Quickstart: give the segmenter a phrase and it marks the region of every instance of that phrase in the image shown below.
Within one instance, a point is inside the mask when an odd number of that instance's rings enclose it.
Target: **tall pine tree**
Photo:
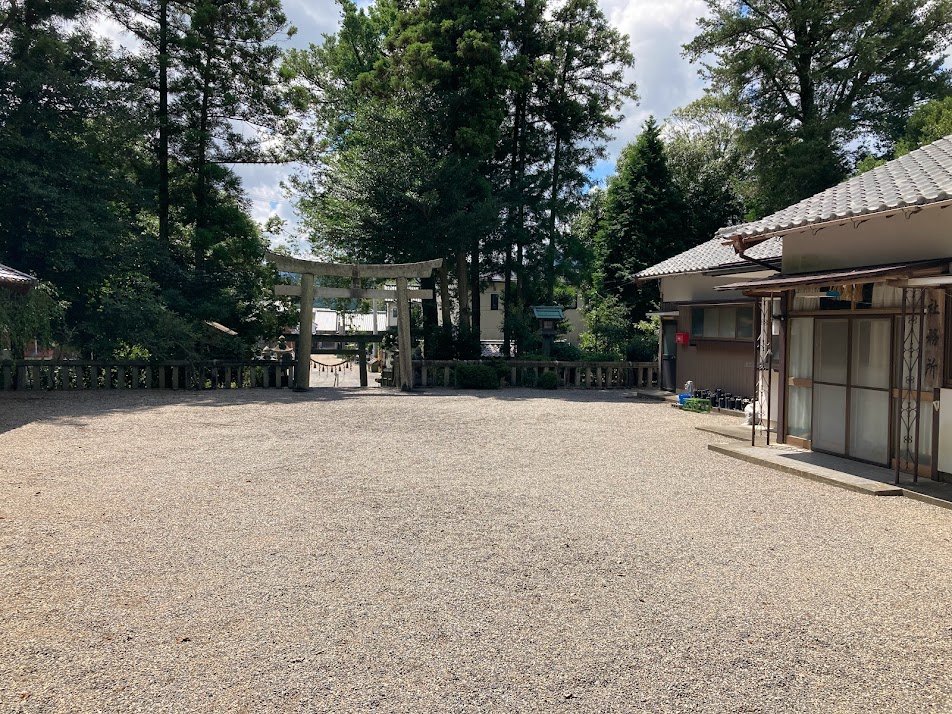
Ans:
[[[604,201],[602,224],[597,240],[601,261],[605,296],[613,296],[627,307],[629,320],[632,324],[644,319],[647,312],[656,306],[659,296],[656,283],[636,286],[631,276],[639,271],[686,249],[691,243],[686,220],[686,205],[668,167],[666,151],[659,127],[653,118],[648,118],[637,140],[623,149],[614,175],[609,182]]]

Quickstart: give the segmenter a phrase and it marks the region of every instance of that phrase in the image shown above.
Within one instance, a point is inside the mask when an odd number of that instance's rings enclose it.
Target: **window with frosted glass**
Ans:
[[[793,318],[790,322],[789,359],[789,376],[795,378],[803,378],[810,379],[813,375],[813,318]]]
[[[736,337],[736,308],[723,308],[719,310],[718,336],[722,338],[733,339]]]
[[[853,328],[852,368],[851,381],[854,386],[869,387],[883,389],[889,388],[890,349],[892,326],[892,319],[858,319],[854,321]]]
[[[847,390],[846,386],[819,384],[815,384],[813,391],[814,412],[813,417],[814,428],[811,442],[814,449],[831,452],[837,454],[844,454],[846,447],[846,420]]]
[[[703,337],[708,338],[717,338],[720,336],[719,331],[719,308],[710,307],[712,308],[704,308],[704,322]]]
[[[736,337],[739,339],[752,339],[754,335],[754,311],[752,307],[741,307],[736,309]]]
[[[789,386],[788,391],[787,420],[787,431],[788,435],[805,439],[810,439],[811,435],[812,409],[812,387],[803,387]]]
[[[817,381],[841,384],[845,384],[847,379],[847,363],[849,328],[848,320],[842,319],[829,320],[825,319],[817,319],[814,326],[814,335],[815,353],[813,378]]]
[[[730,340],[751,340],[754,334],[753,315],[753,308],[747,307],[724,306],[694,307],[691,312],[691,334],[693,338]]]
[[[691,312],[692,317],[691,326],[691,337],[702,337],[704,332],[704,319],[705,311],[701,308],[694,308]]]

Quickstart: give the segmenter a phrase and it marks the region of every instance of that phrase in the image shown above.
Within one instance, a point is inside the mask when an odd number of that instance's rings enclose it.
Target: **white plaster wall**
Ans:
[[[820,270],[878,265],[898,262],[952,257],[952,208],[926,207],[907,218],[901,213],[888,217],[873,217],[854,228],[852,223],[822,228],[815,236],[811,230],[784,234],[783,273],[800,273]]]
[[[504,288],[504,281],[494,282],[489,283],[488,287],[481,293],[480,302],[480,338],[485,341],[502,341],[504,337],[503,330],[504,306],[503,302]],[[584,305],[583,298],[579,297],[579,309],[566,309],[563,314],[571,326],[571,331],[558,339],[563,339],[574,345],[578,344],[580,333],[586,331],[587,327],[581,309]],[[499,295],[499,310],[491,310],[491,296],[494,292]]]
[[[766,270],[763,271],[736,273],[717,276],[709,276],[694,274],[670,276],[661,278],[662,301],[675,303],[684,302],[709,300],[720,301],[745,298],[740,291],[716,291],[715,287],[729,283],[768,277],[777,273]]]

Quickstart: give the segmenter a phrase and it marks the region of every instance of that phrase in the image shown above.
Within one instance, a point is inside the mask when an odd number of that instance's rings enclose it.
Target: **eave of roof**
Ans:
[[[834,222],[856,219],[949,201],[952,197],[952,134],[828,189],[757,221],[721,228],[716,235],[723,240],[739,243],[758,240],[792,230]]]
[[[555,306],[532,306],[531,309],[534,315],[537,319],[563,319],[564,315],[563,308],[557,305]]]
[[[881,282],[898,278],[937,272],[947,269],[952,258],[938,259],[889,264],[850,269],[837,269],[799,274],[780,274],[756,280],[737,282],[714,287],[715,291],[740,290],[752,294],[769,295],[795,288],[871,282]]]
[[[17,292],[25,292],[38,283],[38,279],[32,276],[4,265],[0,263],[0,286],[4,287]]]

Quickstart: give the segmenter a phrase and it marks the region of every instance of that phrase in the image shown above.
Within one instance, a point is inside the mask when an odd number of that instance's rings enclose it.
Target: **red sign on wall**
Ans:
[[[676,343],[680,345],[685,345],[689,344],[689,338],[690,336],[688,332],[676,332]]]

